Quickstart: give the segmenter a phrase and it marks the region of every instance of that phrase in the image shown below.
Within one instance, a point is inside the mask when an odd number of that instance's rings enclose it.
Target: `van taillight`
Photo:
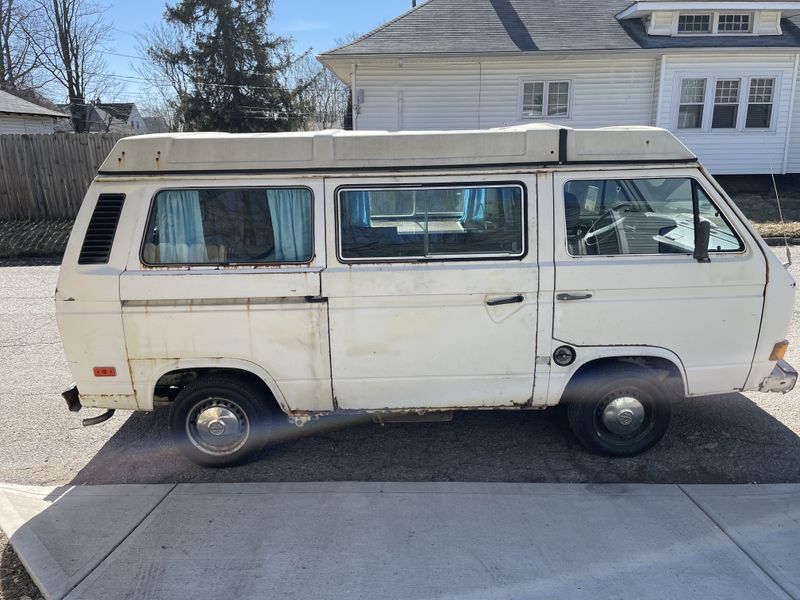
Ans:
[[[108,262],[125,197],[123,194],[101,194],[98,199],[97,204],[91,218],[81,250],[78,262],[80,264],[104,264]]]

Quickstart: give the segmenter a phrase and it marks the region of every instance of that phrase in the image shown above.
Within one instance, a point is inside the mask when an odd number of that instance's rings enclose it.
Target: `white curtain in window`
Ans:
[[[304,262],[310,260],[312,253],[312,233],[311,196],[309,191],[304,189],[271,189],[267,191],[267,196],[274,235],[276,261],[295,262]]]
[[[156,222],[158,230],[159,263],[166,264],[177,264],[200,263],[208,262],[199,196],[199,192],[195,190],[173,190],[161,192],[158,196],[157,205],[157,218]]]

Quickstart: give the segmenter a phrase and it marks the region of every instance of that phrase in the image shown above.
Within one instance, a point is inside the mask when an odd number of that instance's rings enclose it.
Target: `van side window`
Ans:
[[[312,194],[307,188],[261,189],[210,188],[206,189],[176,189],[159,191],[154,200],[144,240],[142,260],[146,265],[198,265],[304,263],[310,261],[313,255],[312,242]]]
[[[340,255],[343,259],[413,259],[481,257],[521,257],[525,251],[523,188],[518,185],[499,185],[487,187],[437,187],[366,189],[342,189],[338,195]]]
[[[566,183],[564,189],[564,208],[569,252],[573,255],[668,254],[672,253],[691,254],[694,250],[694,226],[693,185],[697,194],[699,218],[712,224],[708,252],[738,252],[745,247],[700,185],[689,178],[574,180]]]

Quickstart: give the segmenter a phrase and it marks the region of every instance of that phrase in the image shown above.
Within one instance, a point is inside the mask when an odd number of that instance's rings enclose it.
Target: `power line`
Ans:
[[[246,84],[227,84],[202,81],[188,80],[192,85],[199,86],[255,89],[278,90],[290,92],[295,92],[295,89],[282,86],[262,86]],[[151,79],[142,77],[118,75],[105,73],[86,71],[84,75],[114,79],[131,82],[142,82],[152,84],[171,85],[170,81],[166,79]]]

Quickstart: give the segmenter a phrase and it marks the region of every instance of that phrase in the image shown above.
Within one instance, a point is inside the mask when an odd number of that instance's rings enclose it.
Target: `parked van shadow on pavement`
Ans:
[[[246,464],[226,469],[207,469],[189,462],[173,446],[167,430],[166,410],[134,414],[75,477],[72,484],[196,482],[338,481],[458,481],[640,483],[772,483],[800,482],[800,437],[741,393],[720,396],[679,401],[675,406],[672,425],[664,439],[651,450],[634,458],[611,458],[590,454],[577,443],[568,428],[562,408],[545,411],[496,411],[455,413],[453,422],[377,424],[368,415],[336,416],[313,421],[300,429],[281,420],[286,437],[283,443],[267,448]]]

